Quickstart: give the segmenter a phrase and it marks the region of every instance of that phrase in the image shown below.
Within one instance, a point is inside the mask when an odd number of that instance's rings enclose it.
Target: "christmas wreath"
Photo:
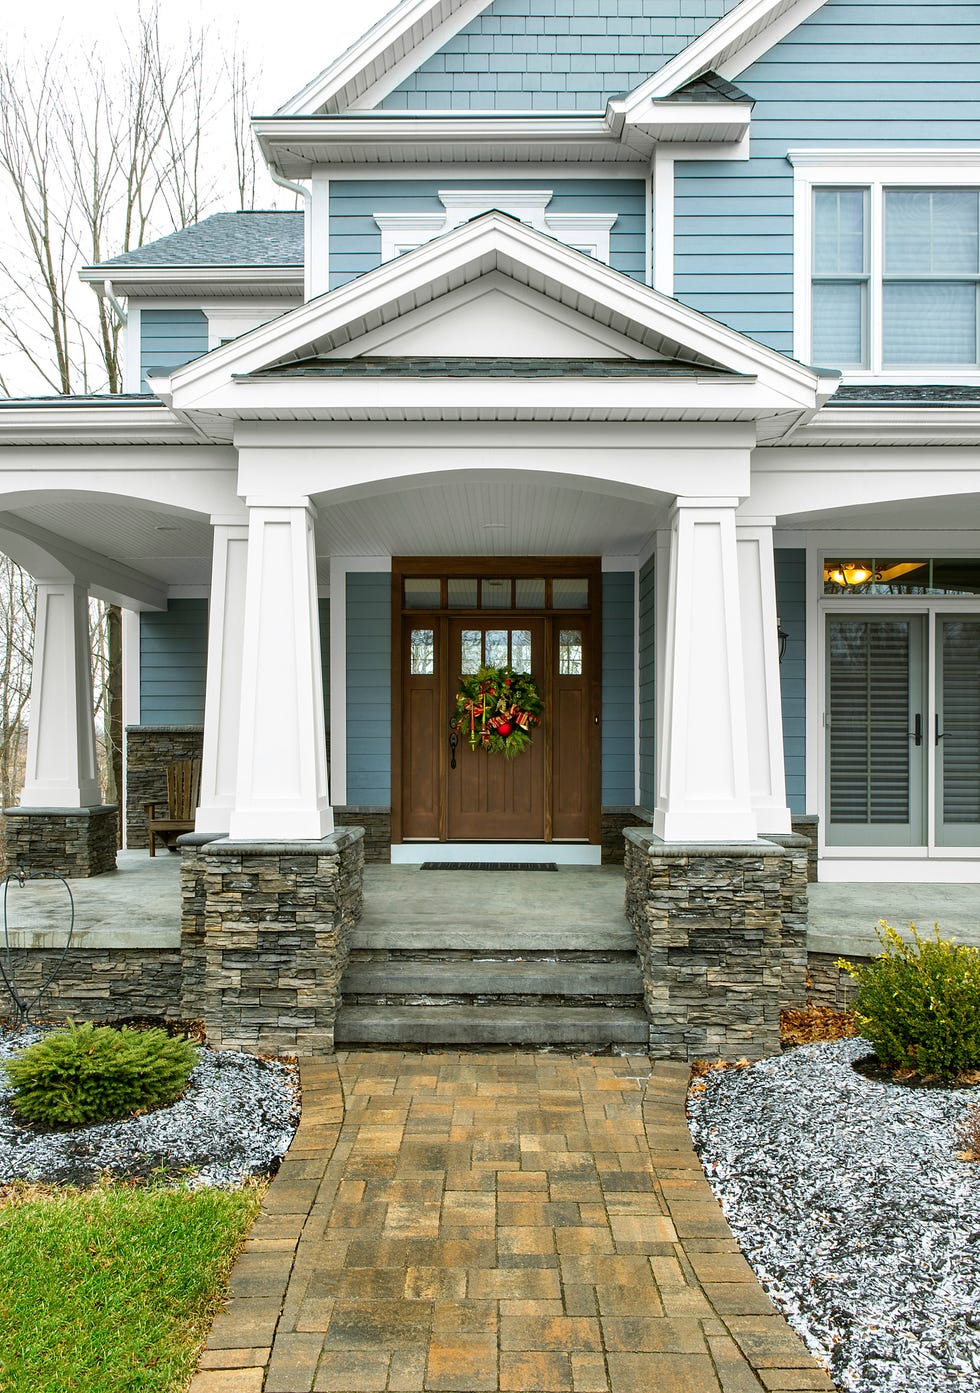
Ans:
[[[475,675],[461,678],[456,700],[456,729],[468,740],[472,751],[481,748],[490,753],[502,753],[505,758],[513,758],[525,750],[531,741],[531,729],[539,724],[544,707],[535,682],[529,674],[515,672],[513,668],[506,666],[501,668],[481,667]]]

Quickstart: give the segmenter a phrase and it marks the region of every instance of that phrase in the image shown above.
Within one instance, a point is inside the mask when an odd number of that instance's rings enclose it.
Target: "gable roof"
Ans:
[[[83,269],[83,279],[102,279],[120,269],[143,267],[234,267],[303,266],[304,256],[303,212],[237,211],[219,213],[139,247]]]
[[[404,0],[277,111],[277,116],[297,116],[371,109],[373,90],[383,83],[386,92],[446,44],[457,33],[489,7],[493,0]],[[626,97],[629,106],[671,95],[702,74],[712,70],[730,81],[824,4],[826,0],[743,0]]]

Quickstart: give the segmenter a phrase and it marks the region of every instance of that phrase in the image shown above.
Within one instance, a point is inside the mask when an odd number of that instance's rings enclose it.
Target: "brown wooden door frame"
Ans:
[[[579,619],[588,635],[592,659],[589,684],[592,719],[587,760],[589,786],[588,845],[601,843],[601,802],[602,582],[601,557],[426,557],[392,558],[391,772],[392,786],[392,842],[403,841],[403,676],[407,655],[407,634],[412,627],[432,627],[436,632],[437,651],[446,654],[450,619],[471,617],[482,624],[494,616],[510,628],[519,614],[550,621],[545,625],[548,672],[556,670],[555,635],[560,619]],[[589,577],[589,612],[559,609],[524,610],[448,609],[447,584],[450,577]],[[439,841],[447,841],[446,784],[449,768],[449,723],[451,715],[447,682],[441,682],[439,719],[445,738],[436,741],[440,793]],[[438,610],[405,609],[403,598],[406,577],[439,577],[441,602]],[[546,721],[545,775],[546,787],[545,823],[547,840],[551,839],[552,734]]]

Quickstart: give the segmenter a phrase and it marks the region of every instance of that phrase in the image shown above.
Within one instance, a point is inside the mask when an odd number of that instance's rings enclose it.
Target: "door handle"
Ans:
[[[459,735],[454,723],[451,723],[449,741],[450,748],[452,753],[450,768],[455,770],[456,766],[456,751],[459,740]]]
[[[940,727],[940,717],[938,713],[935,714],[935,742],[937,746],[944,736],[945,732],[941,732]]]
[[[914,718],[914,726],[913,731],[908,733],[914,737],[914,744],[921,747],[922,741],[922,718],[921,714],[916,714]]]

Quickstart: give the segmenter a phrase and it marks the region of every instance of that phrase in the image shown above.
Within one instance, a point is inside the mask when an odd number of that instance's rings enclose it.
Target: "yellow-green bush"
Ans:
[[[891,926],[882,920],[876,932],[884,950],[865,966],[856,966],[841,958],[837,963],[858,982],[853,1012],[860,1032],[874,1044],[877,1057],[887,1068],[915,1068],[919,1073],[947,1078],[980,1068],[980,953],[974,948],[941,938],[937,926],[934,939],[923,938],[911,923],[911,941],[907,941]]]
[[[198,1049],[186,1039],[170,1037],[159,1028],[145,1031],[69,1024],[68,1029],[51,1034],[31,1046],[5,1065],[7,1076],[14,1089],[13,1106],[27,1121],[48,1126],[73,1126],[88,1125],[160,1107],[176,1099],[187,1087],[189,1076],[198,1059]]]

